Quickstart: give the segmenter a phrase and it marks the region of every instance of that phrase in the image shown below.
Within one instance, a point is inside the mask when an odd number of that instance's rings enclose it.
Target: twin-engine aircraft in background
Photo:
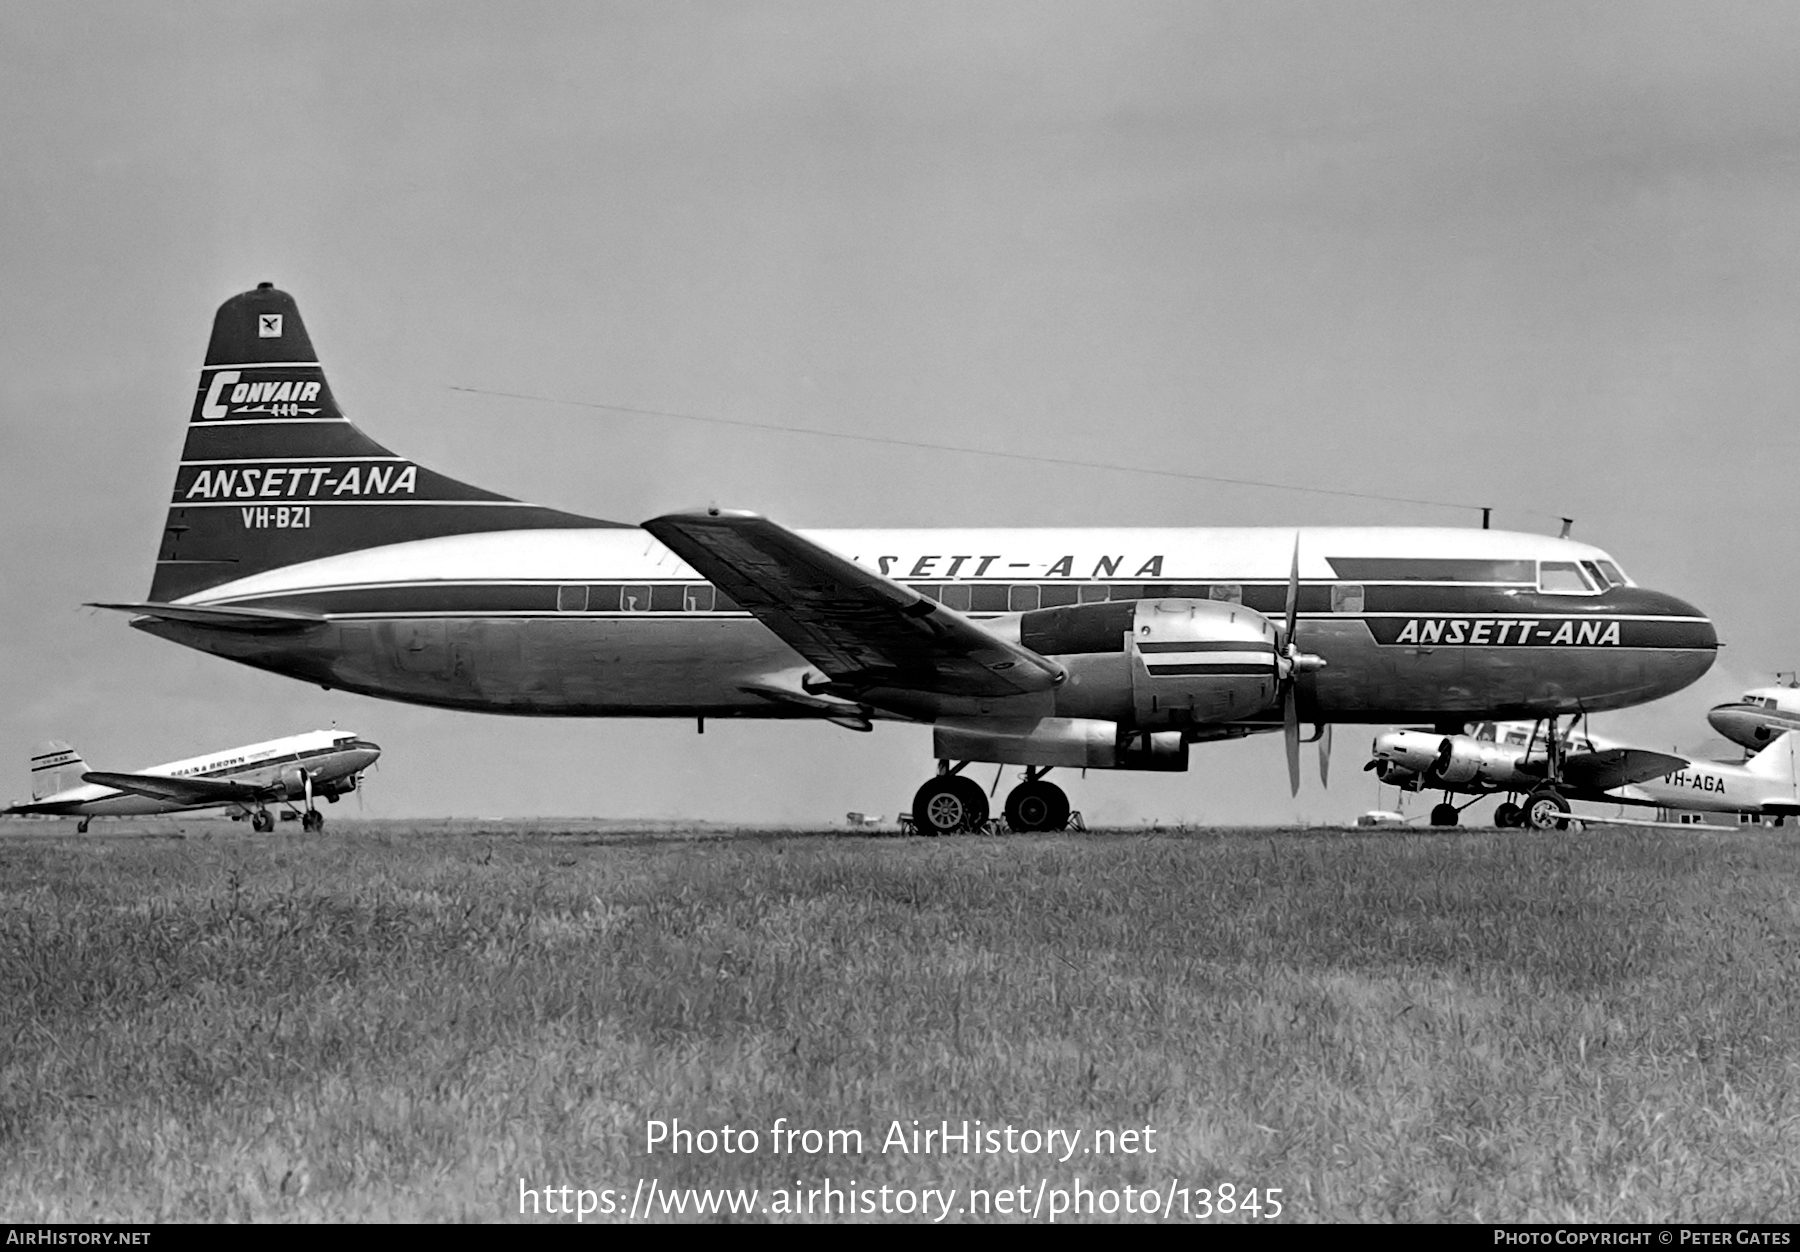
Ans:
[[[1709,724],[1723,736],[1753,752],[1760,749],[1784,733],[1800,730],[1800,676],[1787,684],[1753,689],[1745,693],[1741,700],[1716,706],[1707,714]]]
[[[1604,551],[1572,540],[1476,529],[789,530],[754,514],[712,509],[657,517],[640,528],[523,503],[460,483],[388,451],[344,418],[291,297],[266,283],[219,308],[195,398],[148,600],[117,604],[139,629],[237,661],[332,688],[441,707],[520,715],[813,718],[864,731],[878,718],[932,723],[938,770],[913,800],[918,827],[932,833],[977,827],[989,814],[983,788],[960,772],[971,761],[1022,765],[1025,777],[1005,802],[1014,829],[1061,828],[1070,802],[1044,775],[1057,768],[1185,770],[1190,744],[1283,729],[1295,789],[1302,724],[1421,722],[1453,729],[1483,717],[1541,717],[1634,705],[1679,690],[1708,670],[1718,646],[1712,623],[1684,600],[1637,586]]]
[[[332,802],[357,788],[360,774],[378,759],[381,748],[349,731],[316,731],[153,766],[131,773],[92,771],[69,744],[53,740],[37,749],[31,759],[32,801],[8,807],[4,813],[80,816],[79,831],[86,832],[94,816],[140,816],[225,806],[233,808],[233,821],[249,816],[254,830],[265,833],[276,823],[268,804],[301,801],[303,829],[321,831],[325,820],[313,803],[320,797]]]
[[[1796,773],[1796,749],[1800,736],[1785,732],[1743,764],[1707,761],[1619,744],[1571,727],[1553,739],[1538,723],[1481,723],[1472,734],[1445,735],[1419,730],[1394,730],[1376,737],[1368,765],[1382,782],[1408,791],[1443,790],[1446,799],[1432,810],[1432,825],[1457,825],[1459,809],[1448,797],[1508,794],[1493,814],[1498,827],[1566,827],[1571,799],[1692,811],[1752,814],[1782,819],[1800,814],[1800,777]]]

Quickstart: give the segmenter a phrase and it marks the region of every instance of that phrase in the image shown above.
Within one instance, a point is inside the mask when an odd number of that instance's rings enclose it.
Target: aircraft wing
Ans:
[[[82,775],[84,781],[130,792],[164,802],[194,806],[252,801],[269,794],[268,789],[215,779],[92,771]]]
[[[708,510],[659,516],[643,527],[834,681],[861,688],[887,686],[943,694],[1004,696],[1046,690],[1060,680],[1061,668],[1032,651],[996,636],[970,619],[753,513]]]
[[[1644,749],[1615,748],[1596,752],[1571,754],[1563,761],[1563,776],[1571,784],[1579,789],[1605,792],[1684,769],[1691,763],[1687,758]]]

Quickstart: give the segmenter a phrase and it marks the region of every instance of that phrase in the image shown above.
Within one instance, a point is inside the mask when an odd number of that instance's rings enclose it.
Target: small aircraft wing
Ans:
[[[970,619],[753,513],[712,510],[667,515],[647,521],[643,527],[834,681],[861,688],[890,686],[931,693],[1003,696],[1046,690],[1061,679],[1060,668],[1035,652],[996,636]]]
[[[1687,758],[1645,749],[1615,748],[1595,752],[1570,754],[1563,762],[1563,778],[1579,789],[1605,792],[1687,768],[1690,762]]]
[[[269,794],[267,789],[216,779],[91,771],[82,775],[84,781],[130,792],[164,802],[197,806],[202,805],[252,801]]]

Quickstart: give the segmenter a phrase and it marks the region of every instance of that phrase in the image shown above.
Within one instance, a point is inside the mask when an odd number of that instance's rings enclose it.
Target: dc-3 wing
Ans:
[[[1578,789],[1605,792],[1687,768],[1690,762],[1687,758],[1644,749],[1615,748],[1595,752],[1570,754],[1563,762],[1563,778]]]
[[[154,775],[91,771],[81,775],[85,782],[101,785],[176,804],[199,805],[254,801],[269,794],[269,790],[228,781],[192,777],[182,778]]]
[[[835,682],[851,688],[894,687],[929,693],[982,696],[1007,696],[1046,690],[1061,680],[1061,668],[1031,650],[1001,638],[961,614],[881,576],[757,514],[710,510],[665,515],[644,523],[644,528]]]

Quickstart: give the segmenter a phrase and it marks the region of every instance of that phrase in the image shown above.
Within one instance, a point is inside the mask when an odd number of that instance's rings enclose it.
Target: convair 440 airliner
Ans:
[[[379,758],[380,747],[346,731],[316,731],[149,767],[133,773],[92,771],[69,744],[52,740],[38,748],[31,759],[32,801],[5,809],[7,813],[81,816],[79,830],[85,832],[94,816],[139,816],[224,806],[232,807],[234,821],[248,815],[255,831],[271,831],[275,822],[267,804],[300,800],[304,830],[321,831],[325,821],[313,802],[322,797],[332,802],[357,788],[359,775]]]
[[[516,501],[460,483],[387,450],[344,418],[291,297],[265,283],[220,307],[196,395],[148,602],[108,605],[134,613],[133,626],[205,651],[331,688],[449,708],[528,715],[817,718],[859,730],[884,717],[932,723],[939,771],[915,796],[913,816],[930,833],[973,828],[988,818],[984,790],[959,771],[971,761],[1023,765],[1025,778],[1005,802],[1014,829],[1060,828],[1070,812],[1066,795],[1042,776],[1055,767],[1185,770],[1190,744],[1285,728],[1294,787],[1301,723],[1418,722],[1458,729],[1471,720],[1605,710],[1651,700],[1689,685],[1713,663],[1714,627],[1689,603],[1636,585],[1604,551],[1566,539],[1474,529],[790,530],[755,514],[713,509],[667,515],[635,527]]]

